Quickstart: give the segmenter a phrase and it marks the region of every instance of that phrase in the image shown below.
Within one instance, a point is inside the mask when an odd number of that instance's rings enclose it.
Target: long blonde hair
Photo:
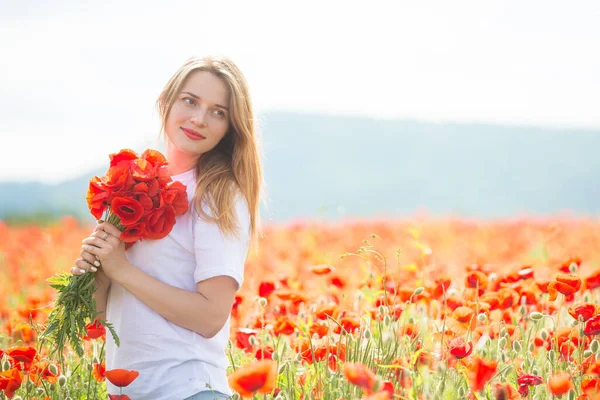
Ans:
[[[258,228],[260,226],[259,205],[263,188],[263,175],[261,161],[261,148],[247,82],[239,68],[228,57],[214,56],[189,58],[173,75],[163,89],[156,103],[162,124],[161,134],[165,133],[167,119],[172,107],[186,80],[191,73],[197,71],[207,71],[220,78],[229,88],[229,128],[222,140],[212,149],[201,156],[196,165],[196,187],[194,195],[194,207],[203,220],[215,222],[225,235],[234,234],[237,228],[237,220],[234,207],[235,197],[239,191],[244,196],[249,207],[251,240],[256,243]],[[205,213],[202,206],[205,201],[212,215]]]

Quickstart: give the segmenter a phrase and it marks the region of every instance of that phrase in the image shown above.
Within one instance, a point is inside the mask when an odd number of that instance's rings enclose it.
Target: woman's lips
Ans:
[[[199,140],[204,139],[206,138],[197,132],[185,128],[181,128],[186,135],[188,137],[193,140]]]

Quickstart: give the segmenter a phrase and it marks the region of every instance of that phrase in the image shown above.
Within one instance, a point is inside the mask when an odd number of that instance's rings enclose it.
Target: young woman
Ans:
[[[122,343],[116,348],[109,331],[106,343],[106,369],[138,370],[140,376],[126,388],[125,393],[134,400],[163,400],[227,398],[231,394],[226,375],[228,361],[225,351],[229,336],[229,318],[235,295],[243,282],[245,257],[250,244],[254,242],[259,224],[259,201],[262,190],[262,169],[253,111],[247,84],[242,73],[231,60],[222,57],[190,58],[168,81],[157,101],[167,148],[166,154],[171,178],[186,185],[190,206],[187,213],[177,218],[175,226],[168,236],[159,240],[141,240],[126,251],[115,225],[102,221],[90,236],[83,240],[81,255],[72,270],[73,274],[94,273],[97,290],[95,294],[98,310],[107,310],[99,316],[113,323]],[[117,394],[120,390],[107,381],[108,393]]]

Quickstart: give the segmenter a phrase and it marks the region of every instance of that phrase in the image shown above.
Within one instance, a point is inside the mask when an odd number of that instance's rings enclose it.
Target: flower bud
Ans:
[[[506,337],[501,337],[498,342],[498,347],[499,349],[503,349],[506,345],[507,341]]]
[[[55,376],[58,375],[58,369],[56,365],[54,364],[50,364],[48,367],[49,372],[53,375]]]
[[[382,305],[380,305],[379,308],[379,314],[383,316],[386,315],[385,311],[385,307]]]
[[[591,350],[585,350],[583,353],[584,358],[586,358],[590,357],[593,353]]]
[[[301,353],[297,353],[294,358],[296,363],[301,363],[302,361],[302,355]]]
[[[419,287],[414,290],[413,295],[417,295],[421,294],[424,290],[424,287]]]
[[[414,324],[415,321],[413,317],[412,316],[410,317],[408,322],[411,324]]]
[[[503,327],[500,331],[499,334],[500,337],[503,337],[507,335],[507,329]]]
[[[278,352],[274,352],[272,355],[272,359],[275,361],[279,361],[280,357]]]
[[[464,398],[465,392],[465,390],[463,386],[460,386],[458,389],[458,395],[460,399]]]
[[[534,347],[534,343],[529,343],[528,349],[530,353],[534,351],[535,345]]]
[[[481,322],[485,322],[487,318],[486,314],[484,313],[479,313],[477,317],[477,320]]]
[[[540,335],[543,340],[547,340],[549,335],[547,330],[545,328],[540,331]]]
[[[262,307],[264,308],[267,304],[267,299],[263,297],[260,297],[258,300],[258,304]]]
[[[597,339],[595,339],[591,342],[590,346],[590,350],[594,353],[598,353],[600,346],[600,344]]]
[[[5,360],[2,365],[2,370],[5,371],[10,369],[11,367],[10,362],[7,360]]]
[[[64,375],[60,375],[58,379],[58,382],[61,387],[62,387],[67,383],[67,379]]]
[[[538,321],[545,317],[544,316],[542,313],[535,311],[534,311],[529,314],[529,318],[534,321]]]
[[[514,351],[518,353],[520,353],[522,349],[522,347],[519,341],[514,341],[512,346]]]
[[[556,351],[553,350],[555,349],[550,349],[548,352],[548,357],[551,362],[554,362],[556,359]]]
[[[570,390],[568,394],[568,399],[571,400],[575,400],[576,396],[576,392],[574,390]]]
[[[249,343],[252,347],[256,346],[258,342],[255,336],[256,335],[250,335],[248,339]]]
[[[571,263],[569,267],[569,270],[571,274],[575,274],[577,271],[578,267],[576,263]]]
[[[388,327],[389,327],[391,323],[391,319],[389,315],[385,315],[383,321],[385,326]]]
[[[94,357],[92,363],[95,364],[100,364],[100,360],[96,357]]]
[[[370,340],[370,339],[372,336],[371,331],[367,328],[366,330],[365,328],[364,335],[365,339]]]
[[[288,364],[289,363],[285,362],[280,365],[278,369],[278,375],[279,375],[285,372],[286,369]],[[277,354],[278,353],[274,353],[273,355]]]
[[[519,312],[521,316],[524,316],[526,312],[526,307],[523,305],[522,304],[519,308]]]

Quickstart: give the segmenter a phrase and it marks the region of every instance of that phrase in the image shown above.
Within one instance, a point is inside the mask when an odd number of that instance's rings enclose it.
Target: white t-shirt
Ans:
[[[106,370],[119,369],[137,370],[141,375],[127,387],[122,392],[134,400],[175,400],[184,399],[204,390],[208,390],[207,383],[214,390],[231,395],[226,373],[228,359],[225,352],[230,332],[230,317],[214,338],[207,339],[197,333],[179,326],[167,320],[139,300],[117,283],[113,282],[109,290],[107,305],[107,321],[113,323],[120,340],[120,347],[116,347],[111,334],[107,329],[106,352]],[[222,274],[233,277],[241,288],[244,274],[244,265],[248,249],[250,220],[248,205],[242,195],[237,196],[236,209],[239,226],[243,228],[239,238],[232,236],[223,236],[216,224],[202,221],[191,205],[195,188],[195,169],[171,177],[186,185],[189,204],[188,212],[176,218],[176,223],[168,236],[159,240],[140,240],[126,251],[126,256],[131,264],[157,279],[170,285],[190,291],[196,291],[196,283]],[[107,381],[108,394],[119,394],[119,389]],[[208,208],[205,204],[203,209],[211,216]]]

